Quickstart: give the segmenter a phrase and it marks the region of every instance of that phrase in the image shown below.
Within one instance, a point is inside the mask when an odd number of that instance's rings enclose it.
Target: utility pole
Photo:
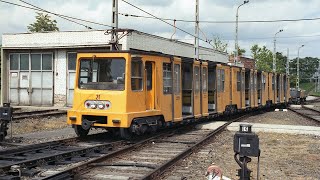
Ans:
[[[290,74],[290,70],[289,72],[290,67],[289,62],[289,48],[287,48],[287,56],[286,69],[286,73],[288,77]]]
[[[118,0],[112,0],[112,28],[111,39],[110,43],[112,46],[111,45],[111,50],[119,50],[118,43],[118,31],[117,33],[118,25]]]
[[[302,45],[298,48],[298,52],[297,65],[297,75],[296,88],[299,90],[300,89],[299,84],[300,79],[299,75],[300,77],[300,72],[299,67],[300,69],[299,60],[300,60],[299,56],[300,54],[299,55],[300,51],[300,50],[303,46],[304,48],[304,45]]]
[[[320,92],[320,61],[319,61],[317,73],[317,85],[316,92]]]
[[[245,0],[242,4],[238,6],[236,13],[236,27],[235,31],[236,29],[235,36],[235,45],[234,60],[234,64],[237,65],[238,57],[238,48],[239,50],[238,43],[238,25],[239,9],[240,7],[250,2],[248,1],[250,0]]]
[[[273,72],[276,73],[276,35],[281,32],[283,32],[283,29],[280,29],[274,36],[274,43],[273,58]]]
[[[194,56],[195,54],[194,58],[195,60],[199,60],[199,0],[196,0],[195,18],[196,23],[195,24],[195,31],[194,46],[195,53]]]

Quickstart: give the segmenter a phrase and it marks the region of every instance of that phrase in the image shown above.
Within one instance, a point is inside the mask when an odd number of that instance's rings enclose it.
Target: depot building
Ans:
[[[72,106],[73,95],[76,67],[76,59],[78,51],[90,51],[94,52],[101,51],[109,51],[110,47],[109,43],[110,35],[103,30],[97,30],[95,31],[79,31],[57,32],[33,33],[7,34],[2,34],[2,41],[1,86],[1,104],[5,102],[9,102],[13,105],[20,106]],[[177,41],[133,30],[127,30],[119,34],[122,38],[118,41],[122,50],[137,49],[147,51],[153,51],[185,57],[194,57],[194,48],[193,44]],[[228,55],[224,53],[208,48],[200,47],[200,58],[206,60],[228,63]]]

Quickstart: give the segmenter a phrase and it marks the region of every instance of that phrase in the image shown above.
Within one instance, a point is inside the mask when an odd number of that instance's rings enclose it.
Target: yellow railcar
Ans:
[[[189,58],[177,57],[154,52],[132,51],[116,51],[118,52],[92,53],[78,53],[73,105],[72,109],[68,110],[68,116],[67,123],[72,125],[79,136],[86,136],[92,127],[108,129],[124,138],[130,138],[132,134],[142,134],[146,132],[154,132],[158,129],[178,123],[213,117],[220,115],[230,115],[242,110],[255,108],[259,106],[271,105],[275,100],[275,78],[274,74],[219,63],[193,60]],[[282,85],[284,80],[279,80],[281,85],[287,88],[286,95],[289,91],[289,86]],[[285,79],[281,74],[280,79]],[[281,96],[281,102],[285,98]],[[283,89],[280,93],[285,94]]]

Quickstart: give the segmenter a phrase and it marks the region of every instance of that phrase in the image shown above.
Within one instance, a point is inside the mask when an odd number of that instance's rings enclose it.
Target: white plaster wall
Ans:
[[[54,66],[54,94],[57,95],[66,95],[66,86],[67,88],[66,79],[66,71],[67,65],[66,58],[67,60],[66,54],[66,50],[55,50]]]
[[[86,46],[107,45],[110,39],[110,35],[104,35],[105,31],[101,30],[102,31],[83,31],[57,32],[35,33],[9,34],[2,35],[2,46],[5,48],[25,48],[23,47],[30,48],[44,48],[48,47],[52,48],[57,47],[69,47]]]

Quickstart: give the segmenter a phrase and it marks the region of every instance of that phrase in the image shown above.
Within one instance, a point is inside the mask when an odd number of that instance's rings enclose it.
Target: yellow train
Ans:
[[[134,51],[113,51],[102,53],[78,53],[74,94],[73,107],[68,112],[67,122],[73,126],[78,136],[86,136],[92,127],[105,128],[111,132],[119,133],[122,138],[130,138],[132,134],[142,134],[146,132],[154,132],[159,128],[166,127],[178,123],[188,122],[205,118],[213,118],[220,115],[231,115],[241,111],[287,103],[290,95],[289,78],[285,75],[259,71],[215,62],[210,62],[203,60],[197,61],[193,59],[173,56],[154,52]]]

